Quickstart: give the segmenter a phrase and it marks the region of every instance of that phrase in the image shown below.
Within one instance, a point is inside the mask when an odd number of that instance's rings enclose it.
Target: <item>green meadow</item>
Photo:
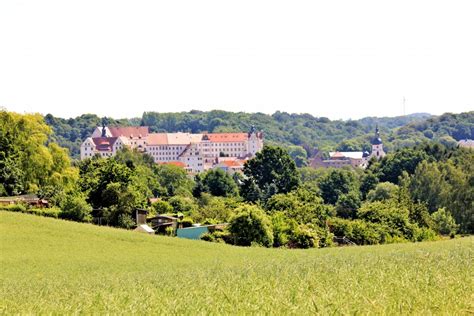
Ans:
[[[0,212],[0,313],[5,314],[70,314],[74,313],[123,314],[250,314],[473,314],[473,277],[474,237],[433,242],[302,250],[247,248],[167,237],[150,236],[133,232],[17,213]]]

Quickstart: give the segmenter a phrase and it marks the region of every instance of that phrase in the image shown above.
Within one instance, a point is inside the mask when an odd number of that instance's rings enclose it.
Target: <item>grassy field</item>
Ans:
[[[16,213],[0,212],[0,312],[4,314],[29,313],[97,313],[128,314],[132,313],[215,314],[269,313],[278,314],[408,314],[473,314],[473,261],[474,237],[428,243],[304,250],[245,248],[165,237],[150,236],[127,231]]]

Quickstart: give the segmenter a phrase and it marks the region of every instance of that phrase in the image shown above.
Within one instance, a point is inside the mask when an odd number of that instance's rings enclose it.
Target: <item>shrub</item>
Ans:
[[[23,212],[26,213],[27,213],[45,217],[59,218],[60,217],[62,213],[61,209],[57,208],[58,207],[54,207],[52,208],[35,208],[27,209]]]
[[[159,200],[151,204],[152,209],[158,214],[166,214],[171,213],[173,212],[173,208],[170,203],[167,202],[162,200]]]
[[[22,212],[26,211],[26,207],[22,204],[12,204],[8,205],[4,205],[0,206],[1,211],[2,210],[14,212]]]
[[[136,224],[130,216],[126,214],[120,214],[118,217],[118,226],[122,228],[129,229],[135,226]]]
[[[448,235],[455,234],[459,227],[456,223],[450,212],[448,210],[447,212],[445,208],[441,208],[434,212],[431,216],[433,220],[435,230],[440,234],[444,235]]]
[[[318,247],[319,245],[318,239],[317,235],[315,231],[309,227],[305,226],[299,226],[293,233],[290,237],[290,241],[289,243],[290,247],[295,248],[305,248],[303,249]]]
[[[90,221],[91,217],[92,207],[88,204],[83,196],[72,196],[70,195],[65,198],[61,206],[62,207],[61,218],[77,221]]]
[[[182,219],[179,223],[181,224],[182,228],[192,227],[192,226],[194,223],[193,219],[189,217],[186,217]]]
[[[254,242],[263,246],[270,247],[273,245],[273,234],[271,222],[263,211],[258,207],[254,205],[243,205],[236,209],[237,214],[230,219],[229,230],[233,237],[236,245],[249,246]]]
[[[202,240],[211,242],[226,243],[230,243],[233,241],[229,232],[225,230],[223,230],[225,231],[217,230],[216,231],[208,233],[203,234],[200,238]]]
[[[201,235],[200,239],[206,241],[210,242],[214,242],[215,240],[215,238],[213,234],[211,233],[206,233],[202,235]]]
[[[166,226],[165,233],[168,236],[174,236],[175,234],[175,229],[173,227],[169,226],[167,228]]]

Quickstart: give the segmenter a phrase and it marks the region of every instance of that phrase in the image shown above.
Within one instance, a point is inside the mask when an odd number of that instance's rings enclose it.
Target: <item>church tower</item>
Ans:
[[[260,151],[263,147],[263,132],[258,132],[255,127],[255,126],[252,125],[248,133],[247,149],[247,153],[252,157],[254,157],[256,153]]]
[[[375,135],[371,142],[372,146],[372,151],[370,157],[370,158],[375,157],[378,159],[379,159],[385,156],[385,153],[383,149],[383,145],[382,141],[380,137],[380,134],[378,126],[376,126]]]

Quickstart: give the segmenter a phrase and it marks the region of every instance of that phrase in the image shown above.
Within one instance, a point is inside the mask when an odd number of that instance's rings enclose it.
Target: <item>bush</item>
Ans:
[[[66,197],[61,206],[62,210],[60,217],[62,218],[80,222],[85,221],[87,222],[91,220],[92,207],[88,204],[83,196],[70,196],[72,195]]]
[[[293,233],[290,237],[290,240],[289,244],[291,248],[305,248],[303,249],[318,247],[319,245],[318,238],[316,232],[312,229],[306,226],[299,226]]]
[[[136,224],[130,216],[126,214],[120,214],[118,217],[118,226],[122,228],[129,229],[130,229],[135,226],[136,226]]]
[[[440,208],[430,216],[432,217],[434,223],[434,227],[436,231],[440,234],[445,235],[451,235],[456,233],[459,227],[456,223],[450,212],[445,210],[445,208]]]
[[[174,196],[168,200],[169,204],[173,207],[174,212],[177,213],[189,214],[197,208],[197,206],[192,198],[188,197],[180,196]]]
[[[385,225],[381,224],[371,223],[361,220],[350,220],[335,218],[331,220],[330,225],[330,230],[335,236],[342,237],[346,237],[358,245],[369,245],[383,243],[385,242],[389,234],[388,229]]]
[[[433,241],[438,239],[438,237],[435,231],[431,230],[433,229],[422,227],[424,228],[421,228],[417,229],[413,241],[419,241],[417,242],[424,241]]]
[[[164,214],[173,213],[173,208],[170,203],[167,202],[162,200],[159,200],[151,204],[152,209],[158,214]]]
[[[192,227],[192,226],[194,223],[193,219],[189,217],[186,217],[182,219],[179,223],[180,223],[182,228]]]
[[[51,208],[35,208],[27,209],[23,212],[26,213],[27,213],[45,217],[59,218],[61,216],[62,212],[59,208],[55,207]]]
[[[14,212],[24,212],[26,211],[26,207],[22,204],[12,204],[8,205],[4,205],[0,206],[1,211],[2,210]]]
[[[214,242],[215,240],[215,238],[213,234],[211,233],[206,233],[202,235],[201,235],[200,239],[206,241],[210,242]]]
[[[263,211],[258,207],[254,205],[244,205],[236,209],[237,214],[230,219],[229,230],[233,237],[236,245],[249,246],[254,243],[267,247],[271,247],[273,244],[273,234],[271,222]]]
[[[289,241],[289,234],[296,229],[297,225],[295,221],[286,217],[284,213],[279,211],[275,213],[272,217],[273,233],[273,247],[279,247],[286,246]]]

